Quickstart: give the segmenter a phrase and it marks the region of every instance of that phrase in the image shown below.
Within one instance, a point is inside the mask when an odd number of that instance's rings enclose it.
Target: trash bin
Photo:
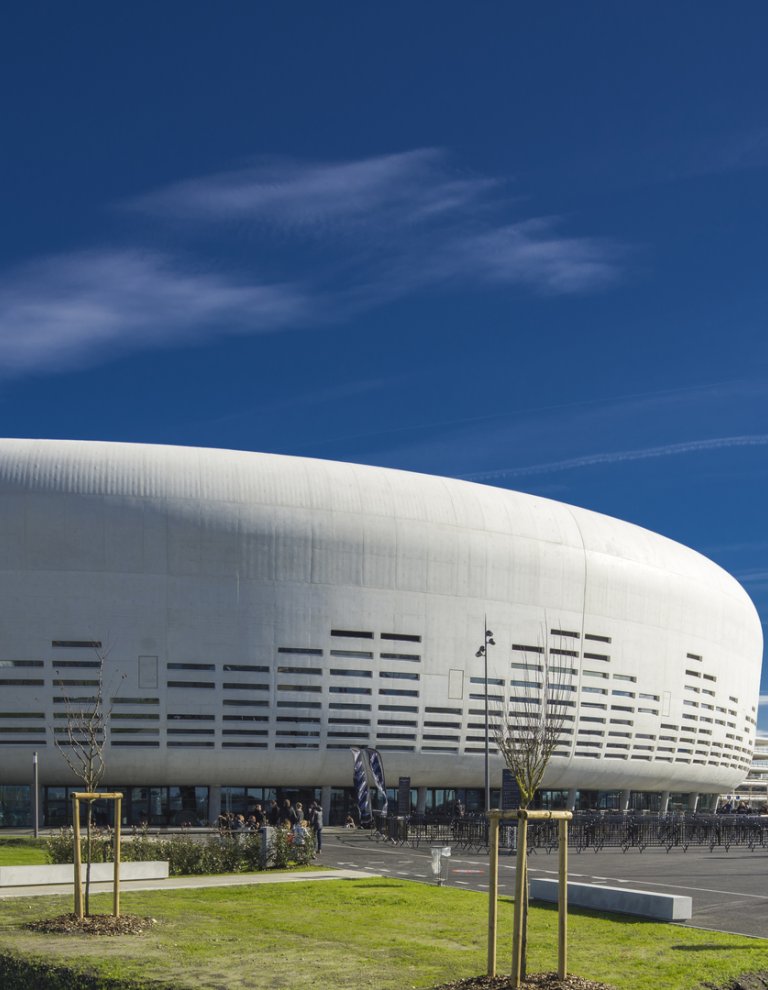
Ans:
[[[447,870],[447,864],[446,860],[451,856],[451,846],[432,846],[431,850],[432,860],[432,870],[433,874],[436,878],[436,884],[441,887],[445,882]]]

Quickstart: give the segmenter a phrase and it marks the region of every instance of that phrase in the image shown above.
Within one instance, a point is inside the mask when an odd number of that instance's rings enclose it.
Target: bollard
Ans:
[[[269,862],[272,851],[274,828],[270,826],[262,826],[259,830],[261,842],[260,845],[260,869],[267,870],[269,866]]]

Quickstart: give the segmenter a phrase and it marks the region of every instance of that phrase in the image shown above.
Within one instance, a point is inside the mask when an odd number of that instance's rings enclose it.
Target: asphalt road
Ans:
[[[768,938],[768,850],[732,849],[726,852],[690,849],[686,853],[681,850],[630,850],[626,853],[613,849],[569,854],[569,877],[577,881],[688,895],[692,898],[693,914],[688,926]],[[320,863],[324,866],[334,866],[434,884],[429,845],[414,849],[374,839],[367,832],[326,829]],[[445,884],[488,892],[488,854],[453,849],[447,864]],[[529,869],[532,876],[557,876],[557,855],[538,852],[530,856]],[[499,888],[500,896],[512,896],[514,888],[514,857],[503,853],[500,857]]]

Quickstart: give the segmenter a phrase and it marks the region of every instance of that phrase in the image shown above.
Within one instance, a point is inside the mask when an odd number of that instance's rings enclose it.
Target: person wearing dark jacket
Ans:
[[[280,812],[280,822],[282,823],[288,821],[291,827],[292,827],[298,823],[299,821],[296,810],[292,806],[290,800],[286,798],[283,802],[283,806]]]
[[[315,842],[315,848],[317,853],[321,853],[322,845],[323,817],[323,809],[319,802],[314,801],[310,807],[309,816],[309,824],[313,831]]]

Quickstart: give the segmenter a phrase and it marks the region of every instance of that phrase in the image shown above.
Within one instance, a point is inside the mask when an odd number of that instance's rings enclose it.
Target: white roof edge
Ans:
[[[547,510],[572,532],[572,545],[599,554],[619,545],[629,558],[651,545],[659,567],[712,579],[717,574],[735,597],[750,598],[737,580],[717,564],[696,551],[655,532],[602,513],[539,496],[458,479],[376,466],[279,454],[215,448],[90,440],[0,439],[0,493],[11,491],[54,491],[93,495],[237,502],[258,502],[261,487],[267,495],[274,486],[285,487],[295,499],[298,486],[312,489],[315,502],[320,498],[306,473],[319,470],[328,486],[349,486],[353,479],[361,491],[361,504],[365,506],[370,484],[376,488],[376,496],[394,504],[398,495],[430,498],[430,524],[456,525],[453,510],[441,516],[437,496],[442,488],[445,503],[465,502],[468,512],[478,506],[494,517],[515,501],[522,515],[536,507]]]

